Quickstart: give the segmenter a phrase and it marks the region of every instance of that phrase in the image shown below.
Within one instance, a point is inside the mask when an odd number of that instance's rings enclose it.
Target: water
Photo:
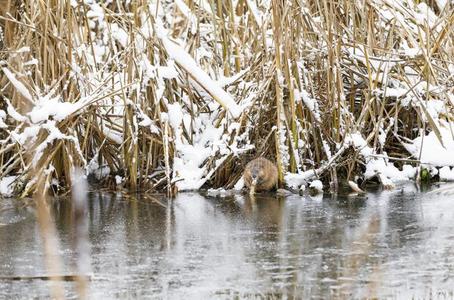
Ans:
[[[360,197],[326,197],[306,198],[298,196],[258,196],[254,205],[247,196],[239,195],[228,197],[205,197],[199,194],[180,194],[173,202],[158,196],[128,196],[97,192],[90,192],[88,210],[89,248],[89,266],[92,276],[88,289],[89,299],[245,299],[360,299],[364,298],[415,299],[453,299],[454,285],[454,197],[420,193],[410,185],[401,190],[379,192]],[[11,280],[9,276],[37,276],[46,275],[41,239],[33,208],[24,208],[16,201],[0,199],[0,298],[11,299],[49,298],[49,280],[35,279]],[[75,257],[72,245],[72,223],[73,215],[70,201],[62,200],[55,204],[55,218],[60,246],[60,256],[65,264],[63,274],[74,274]],[[77,298],[75,282],[63,282],[67,298]]]

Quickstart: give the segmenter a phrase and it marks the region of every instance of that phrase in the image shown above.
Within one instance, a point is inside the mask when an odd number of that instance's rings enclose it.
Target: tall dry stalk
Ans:
[[[83,3],[66,0],[13,2],[0,8],[3,32],[1,114],[0,176],[17,176],[17,188],[25,195],[37,190],[35,171],[53,167],[47,183],[55,193],[67,189],[71,183],[70,168],[79,167],[109,186],[118,183],[133,189],[174,190],[208,185],[232,187],[239,178],[245,163],[253,156],[265,156],[276,160],[281,184],[288,173],[308,174],[308,180],[318,176],[335,183],[338,177],[347,177],[364,171],[364,162],[359,149],[349,149],[352,134],[359,134],[376,155],[386,154],[398,161],[410,156],[403,143],[416,138],[420,129],[434,131],[441,141],[441,129],[452,119],[453,51],[453,4],[441,8],[434,2],[347,1],[313,0],[267,1],[252,0],[232,1],[147,1]],[[198,177],[192,180],[182,177],[191,162],[188,153],[206,151],[195,169]],[[34,158],[29,162],[23,159],[28,152]],[[434,113],[439,100],[444,108]],[[211,137],[203,139],[203,132],[209,132]]]

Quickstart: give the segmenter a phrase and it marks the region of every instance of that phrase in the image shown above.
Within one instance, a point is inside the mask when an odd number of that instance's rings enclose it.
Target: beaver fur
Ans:
[[[245,185],[250,189],[254,179],[256,180],[255,191],[259,192],[264,191],[269,191],[277,187],[278,175],[277,168],[272,162],[267,159],[261,157],[253,160],[249,162],[246,166],[244,173],[244,177]]]

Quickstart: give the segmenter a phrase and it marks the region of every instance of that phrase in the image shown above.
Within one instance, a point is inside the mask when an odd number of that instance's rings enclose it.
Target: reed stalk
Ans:
[[[206,186],[232,187],[240,177],[246,163],[253,157],[263,156],[276,160],[280,184],[284,184],[286,174],[313,170],[322,180],[335,182],[364,171],[365,159],[357,148],[344,151],[332,164],[332,157],[345,146],[352,134],[359,134],[373,150],[374,154],[400,158],[395,164],[400,167],[411,157],[403,143],[416,138],[421,131],[433,131],[442,142],[442,129],[451,126],[453,99],[453,5],[449,3],[441,9],[434,1],[355,1],[311,0],[267,1],[255,0],[233,1],[146,1],[85,3],[66,0],[20,1],[7,0],[0,4],[0,25],[2,29],[0,117],[0,177],[16,176],[17,192],[24,196],[38,191],[37,175],[52,166],[55,170],[46,179],[51,192],[63,192],[71,186],[71,168],[79,167],[95,178],[103,169],[109,174],[97,179],[109,186],[118,183],[131,189],[164,190],[171,194],[186,180],[174,166],[175,159],[184,158],[189,148],[200,153],[202,148],[212,151],[197,165],[198,181]],[[185,117],[176,124],[171,112],[166,122],[161,116],[177,103]],[[219,135],[200,146],[201,132],[219,131]],[[50,102],[69,110],[63,114],[53,111]],[[433,108],[442,100],[443,107],[435,114]],[[181,137],[172,136],[180,125]],[[388,91],[407,91],[396,96]],[[30,162],[23,158],[28,155],[35,158]],[[184,159],[185,167],[192,161]]]

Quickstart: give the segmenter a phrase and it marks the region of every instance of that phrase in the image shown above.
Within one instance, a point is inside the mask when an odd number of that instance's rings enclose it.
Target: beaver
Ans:
[[[269,191],[277,187],[278,175],[277,168],[272,162],[265,158],[259,157],[249,162],[246,166],[244,173],[244,179],[245,185],[249,188],[251,193],[263,191]]]

